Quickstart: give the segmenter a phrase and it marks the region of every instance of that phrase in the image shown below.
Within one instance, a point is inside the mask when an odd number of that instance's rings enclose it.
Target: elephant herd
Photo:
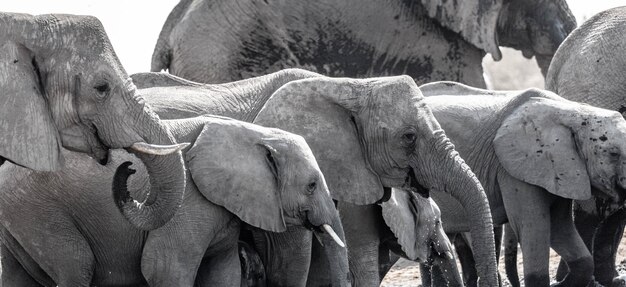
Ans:
[[[1,286],[377,286],[400,256],[421,263],[422,286],[499,286],[498,260],[503,242],[507,275],[513,286],[520,286],[515,259],[519,242],[523,258],[524,286],[626,286],[615,270],[616,253],[626,222],[626,38],[626,6],[596,14],[578,28],[565,0],[382,1],[378,0],[313,1],[181,0],[166,20],[152,56],[151,72],[128,75],[119,61],[101,23],[93,16],[0,13],[0,222]],[[510,46],[535,59],[546,79],[546,90],[501,91],[487,90],[480,61],[488,52],[496,61],[502,57],[498,46]],[[549,276],[549,255],[551,247],[562,259],[556,279]]]

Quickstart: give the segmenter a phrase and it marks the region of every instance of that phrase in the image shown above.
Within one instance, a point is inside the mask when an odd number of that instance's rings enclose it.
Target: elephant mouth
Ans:
[[[410,168],[404,183],[403,189],[413,192],[420,195],[425,198],[429,198],[429,189],[425,188],[424,186],[420,184],[415,175],[415,171],[411,168]]]
[[[108,163],[109,159],[109,153],[110,147],[109,147],[103,143],[99,135],[97,127],[94,125],[92,126],[95,144],[92,147],[92,154],[95,159],[102,165],[106,165]]]
[[[325,233],[332,238],[335,243],[342,247],[345,247],[345,243],[341,239],[335,232],[329,224],[324,224],[317,226],[313,224],[306,218],[303,222],[303,226],[307,229],[311,231],[320,244],[320,245],[324,246],[324,242],[321,236]]]

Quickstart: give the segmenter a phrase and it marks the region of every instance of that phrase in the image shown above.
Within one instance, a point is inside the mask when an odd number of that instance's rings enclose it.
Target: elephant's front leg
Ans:
[[[561,286],[587,286],[593,275],[594,266],[592,257],[590,253],[575,227],[572,216],[572,200],[563,198],[557,198],[553,204],[551,212],[551,244],[553,248],[566,262],[570,271],[566,277],[557,285]]]
[[[523,256],[524,278],[525,286],[545,287],[550,285],[549,268],[550,236],[550,207],[556,196],[552,195],[543,189],[523,182],[503,173],[498,175],[498,180],[509,223],[514,231],[520,243]]]
[[[262,260],[265,267],[267,282],[267,286],[305,286],[309,270],[311,260],[312,232],[304,228],[297,226],[287,227],[287,231],[280,233],[276,233],[257,230],[253,230],[254,245]]]
[[[381,207],[377,205],[356,205],[343,202],[339,202],[338,209],[341,216],[347,242],[350,270],[354,277],[354,286],[378,286],[382,280],[379,274],[379,257],[380,237],[384,224],[381,212]]]
[[[239,219],[223,208],[213,204],[203,198],[196,192],[187,192],[186,196],[182,207],[172,220],[162,227],[150,232],[143,249],[141,267],[143,275],[150,286],[193,286],[198,269],[209,247],[220,250],[220,247],[211,246],[223,241],[223,237],[231,237],[227,232],[234,233],[234,245],[239,233]]]

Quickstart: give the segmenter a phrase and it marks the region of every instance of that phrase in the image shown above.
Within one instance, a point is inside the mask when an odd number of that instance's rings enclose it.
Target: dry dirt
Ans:
[[[391,269],[384,279],[381,286],[387,287],[410,286],[421,286],[421,281],[419,271],[419,266],[417,263],[401,259]],[[626,274],[626,240],[623,236],[618,252],[617,260],[618,264],[618,271],[622,274]],[[560,258],[555,252],[551,250],[550,261],[550,274],[552,279],[556,275],[556,271]],[[501,256],[499,265],[500,273],[503,278],[503,286],[506,287],[510,286],[506,277],[504,270],[503,257]],[[523,273],[521,253],[518,253],[518,273],[523,287]]]

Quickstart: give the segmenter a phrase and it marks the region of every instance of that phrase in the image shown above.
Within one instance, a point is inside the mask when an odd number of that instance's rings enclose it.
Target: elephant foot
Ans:
[[[626,287],[626,275],[622,275],[616,277],[612,280],[611,287]]]

